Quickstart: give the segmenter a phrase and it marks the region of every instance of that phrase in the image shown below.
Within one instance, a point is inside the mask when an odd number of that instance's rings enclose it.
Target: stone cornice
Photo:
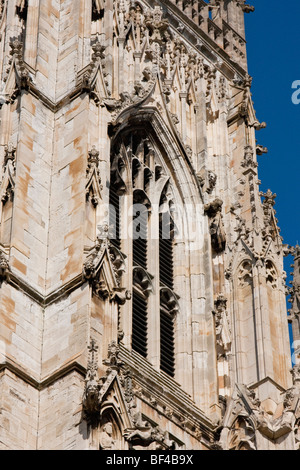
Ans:
[[[75,277],[65,284],[46,295],[44,295],[24,281],[14,273],[11,271],[9,277],[6,282],[13,287],[23,292],[37,303],[42,307],[45,308],[55,302],[60,298],[72,292],[80,287],[86,283],[81,274]]]
[[[29,93],[41,102],[47,108],[54,113],[56,113],[65,106],[67,105],[83,94],[85,93],[88,95],[90,94],[90,90],[88,90],[79,85],[75,87],[67,94],[59,100],[55,102],[50,99],[32,83],[28,83],[26,87],[19,90],[20,94],[22,92]],[[9,104],[11,101],[11,97],[7,96],[7,100],[6,100],[5,104]],[[3,106],[3,101],[0,106]]]
[[[76,359],[67,365],[62,366],[62,367],[40,381],[28,373],[23,368],[8,360],[1,364],[0,365],[0,374],[5,371],[9,371],[16,376],[35,389],[41,391],[45,389],[64,377],[74,372],[78,373],[81,377],[85,378],[86,370]]]

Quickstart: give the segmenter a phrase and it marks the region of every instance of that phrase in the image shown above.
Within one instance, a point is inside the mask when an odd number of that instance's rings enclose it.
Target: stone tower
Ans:
[[[0,39],[1,109],[0,314],[0,449],[100,449],[296,449],[298,444],[300,368],[291,369],[283,265],[284,248],[277,225],[274,208],[275,194],[260,194],[257,157],[266,150],[256,142],[256,132],[265,126],[256,119],[251,98],[251,79],[247,71],[244,14],[254,10],[242,0],[1,0]]]

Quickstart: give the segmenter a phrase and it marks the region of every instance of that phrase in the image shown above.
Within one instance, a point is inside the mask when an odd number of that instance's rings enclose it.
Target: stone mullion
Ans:
[[[193,390],[191,385],[192,373],[192,359],[191,354],[192,350],[191,341],[191,318],[188,318],[189,311],[187,307],[187,302],[180,301],[180,310],[175,319],[175,379],[178,383],[182,384],[185,391],[191,394]],[[185,273],[186,267],[182,265],[181,259],[185,256],[185,243],[177,241],[179,242],[175,242],[174,251],[174,279],[175,291],[179,292],[181,297],[184,299],[190,298],[188,279]]]
[[[253,295],[254,309],[256,332],[256,341],[258,373],[258,380],[262,379],[266,376],[273,376],[273,369],[270,352],[272,351],[272,348],[270,340],[270,333],[268,320],[269,314],[265,299],[267,299],[265,269],[261,264],[259,260],[253,267]]]
[[[148,302],[148,360],[158,371],[160,368],[160,295],[159,256],[159,216],[157,208],[153,208],[150,217],[150,227],[148,241],[148,272],[154,276],[153,282],[154,286],[154,291],[149,295]]]
[[[232,282],[233,290],[233,301],[232,312],[233,324],[234,346],[233,355],[234,353],[235,371],[235,377],[236,383],[246,383],[245,377],[247,372],[246,367],[245,361],[243,360],[243,356],[246,352],[243,348],[243,337],[241,317],[243,312],[242,303],[240,296],[239,282],[235,274]]]
[[[118,83],[119,95],[120,95],[125,91],[127,91],[125,85],[125,66],[124,68],[125,62],[125,38],[118,37]]]
[[[187,92],[184,92],[180,93],[181,113],[181,134],[183,142],[186,143],[187,131]]]
[[[206,374],[207,386],[207,396],[211,409],[211,413],[216,414],[215,418],[219,418],[218,414],[219,410],[217,405],[219,400],[218,395],[218,382],[217,361],[217,357],[215,345],[215,336],[214,321],[212,312],[214,308],[214,293],[212,288],[213,284],[213,273],[211,241],[209,239],[209,230],[208,225],[205,225],[205,239],[203,249],[203,264],[206,275],[206,306],[205,310],[206,316],[206,338],[208,355],[207,359],[207,363],[209,367]],[[206,218],[205,224],[208,224],[208,218]]]
[[[106,80],[108,83],[108,89],[113,91],[113,84],[114,76],[113,78],[114,58],[113,29],[114,19],[114,0],[107,0],[105,5],[103,22],[104,26],[104,30],[103,32],[105,39],[106,52],[105,50],[106,62],[105,61],[106,66],[105,69],[106,71]]]
[[[0,73],[1,81],[4,77],[5,69],[3,66],[5,61],[5,40],[3,40],[5,38],[6,22],[6,18],[2,18],[0,32],[0,36],[1,34],[2,41],[0,43]]]
[[[230,162],[229,138],[227,121],[228,115],[228,109],[227,104],[223,102],[220,107],[220,115],[219,119],[220,129],[220,156],[219,161],[220,165],[219,167],[221,172],[220,176],[221,182],[219,181],[223,190],[223,194],[221,194],[221,198],[223,199],[225,212],[225,220],[226,229],[227,243],[231,243],[233,239],[230,208],[232,204],[232,190],[231,185]]]
[[[285,292],[284,283],[282,283],[282,287],[276,290],[276,296],[275,301],[278,306],[278,312],[280,316],[278,330],[278,337],[280,341],[280,347],[281,351],[290,351],[290,341],[288,329],[286,326],[287,325],[286,308],[286,296]],[[290,372],[291,360],[291,356],[284,354],[283,368],[284,367],[281,385],[287,388],[292,387],[292,378]],[[281,282],[280,275],[277,282]]]
[[[129,227],[132,227],[132,213],[133,195],[126,194],[120,198],[120,213],[121,247],[121,251],[127,255],[126,264],[127,268],[122,278],[123,285],[131,292],[133,292],[133,285],[132,272],[133,264],[132,237],[129,232]],[[125,347],[131,350],[132,340],[132,306],[133,302],[131,297],[121,309],[121,318],[120,327],[124,335],[123,339],[122,341]]]
[[[134,58],[134,81],[135,83],[139,82],[141,78],[141,72],[140,74],[141,66],[142,52],[134,52],[133,56]]]
[[[231,336],[231,350],[228,356],[229,368],[229,376],[230,384],[239,383],[237,363],[237,356],[236,352],[237,348],[236,343],[236,330],[237,326],[236,319],[237,315],[236,314],[236,300],[237,290],[234,284],[234,280],[231,272],[227,277],[227,281],[225,282],[226,288],[225,292],[228,293],[228,311],[230,316]]]

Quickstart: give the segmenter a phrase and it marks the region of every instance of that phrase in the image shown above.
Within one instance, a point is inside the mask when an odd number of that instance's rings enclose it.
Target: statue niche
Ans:
[[[113,426],[111,422],[107,422],[102,428],[100,432],[99,442],[100,446],[100,450],[112,450],[116,449],[116,442],[113,438]]]
[[[98,429],[98,446],[99,450],[104,450],[108,451],[115,450],[121,450],[125,447],[122,444],[122,436],[121,431],[116,420],[110,413],[105,413],[101,420],[100,425]]]

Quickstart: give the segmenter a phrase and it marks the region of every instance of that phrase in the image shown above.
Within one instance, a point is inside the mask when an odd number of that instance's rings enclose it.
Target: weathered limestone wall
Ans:
[[[47,292],[50,293],[70,281],[81,273],[83,261],[85,201],[85,178],[87,162],[88,142],[88,125],[89,117],[88,98],[80,97],[69,105],[67,109],[63,108],[55,117],[55,123],[51,187],[50,216],[48,258],[47,279]]]
[[[39,411],[40,415],[37,445],[37,450],[89,450],[88,439],[88,433],[86,423],[82,419],[82,392],[84,385],[84,378],[75,371],[53,382],[40,392],[40,406]]]
[[[36,77],[37,83],[41,91],[53,102],[57,102],[67,94],[75,86],[76,80],[76,73],[88,64],[90,57],[90,51],[86,44],[90,41],[89,37],[91,28],[91,2],[79,0],[40,0],[39,7],[38,36],[37,59],[36,63],[37,71]]]
[[[1,345],[9,362],[29,375],[34,379],[38,381],[40,377],[41,371],[42,336],[43,324],[43,310],[38,304],[24,293],[11,287],[4,283],[0,290],[1,314],[0,312],[1,324]]]
[[[0,446],[1,450],[36,450],[37,446],[38,419],[39,417],[39,393],[34,387],[12,372],[6,369],[0,372],[0,386],[1,390],[0,401],[1,414],[0,425]]]
[[[89,288],[86,284],[68,295],[57,300],[45,309],[43,327],[42,369],[42,376],[43,380],[51,376],[67,366],[74,363],[84,363],[84,354],[89,337],[89,315],[90,295]]]
[[[45,289],[47,266],[47,256],[49,221],[49,207],[52,171],[51,167],[53,146],[53,134],[54,118],[53,113],[46,109],[39,101],[30,94],[24,93],[21,100],[18,136],[16,183],[13,214],[11,252],[11,267],[14,273],[33,288],[43,295]]]

